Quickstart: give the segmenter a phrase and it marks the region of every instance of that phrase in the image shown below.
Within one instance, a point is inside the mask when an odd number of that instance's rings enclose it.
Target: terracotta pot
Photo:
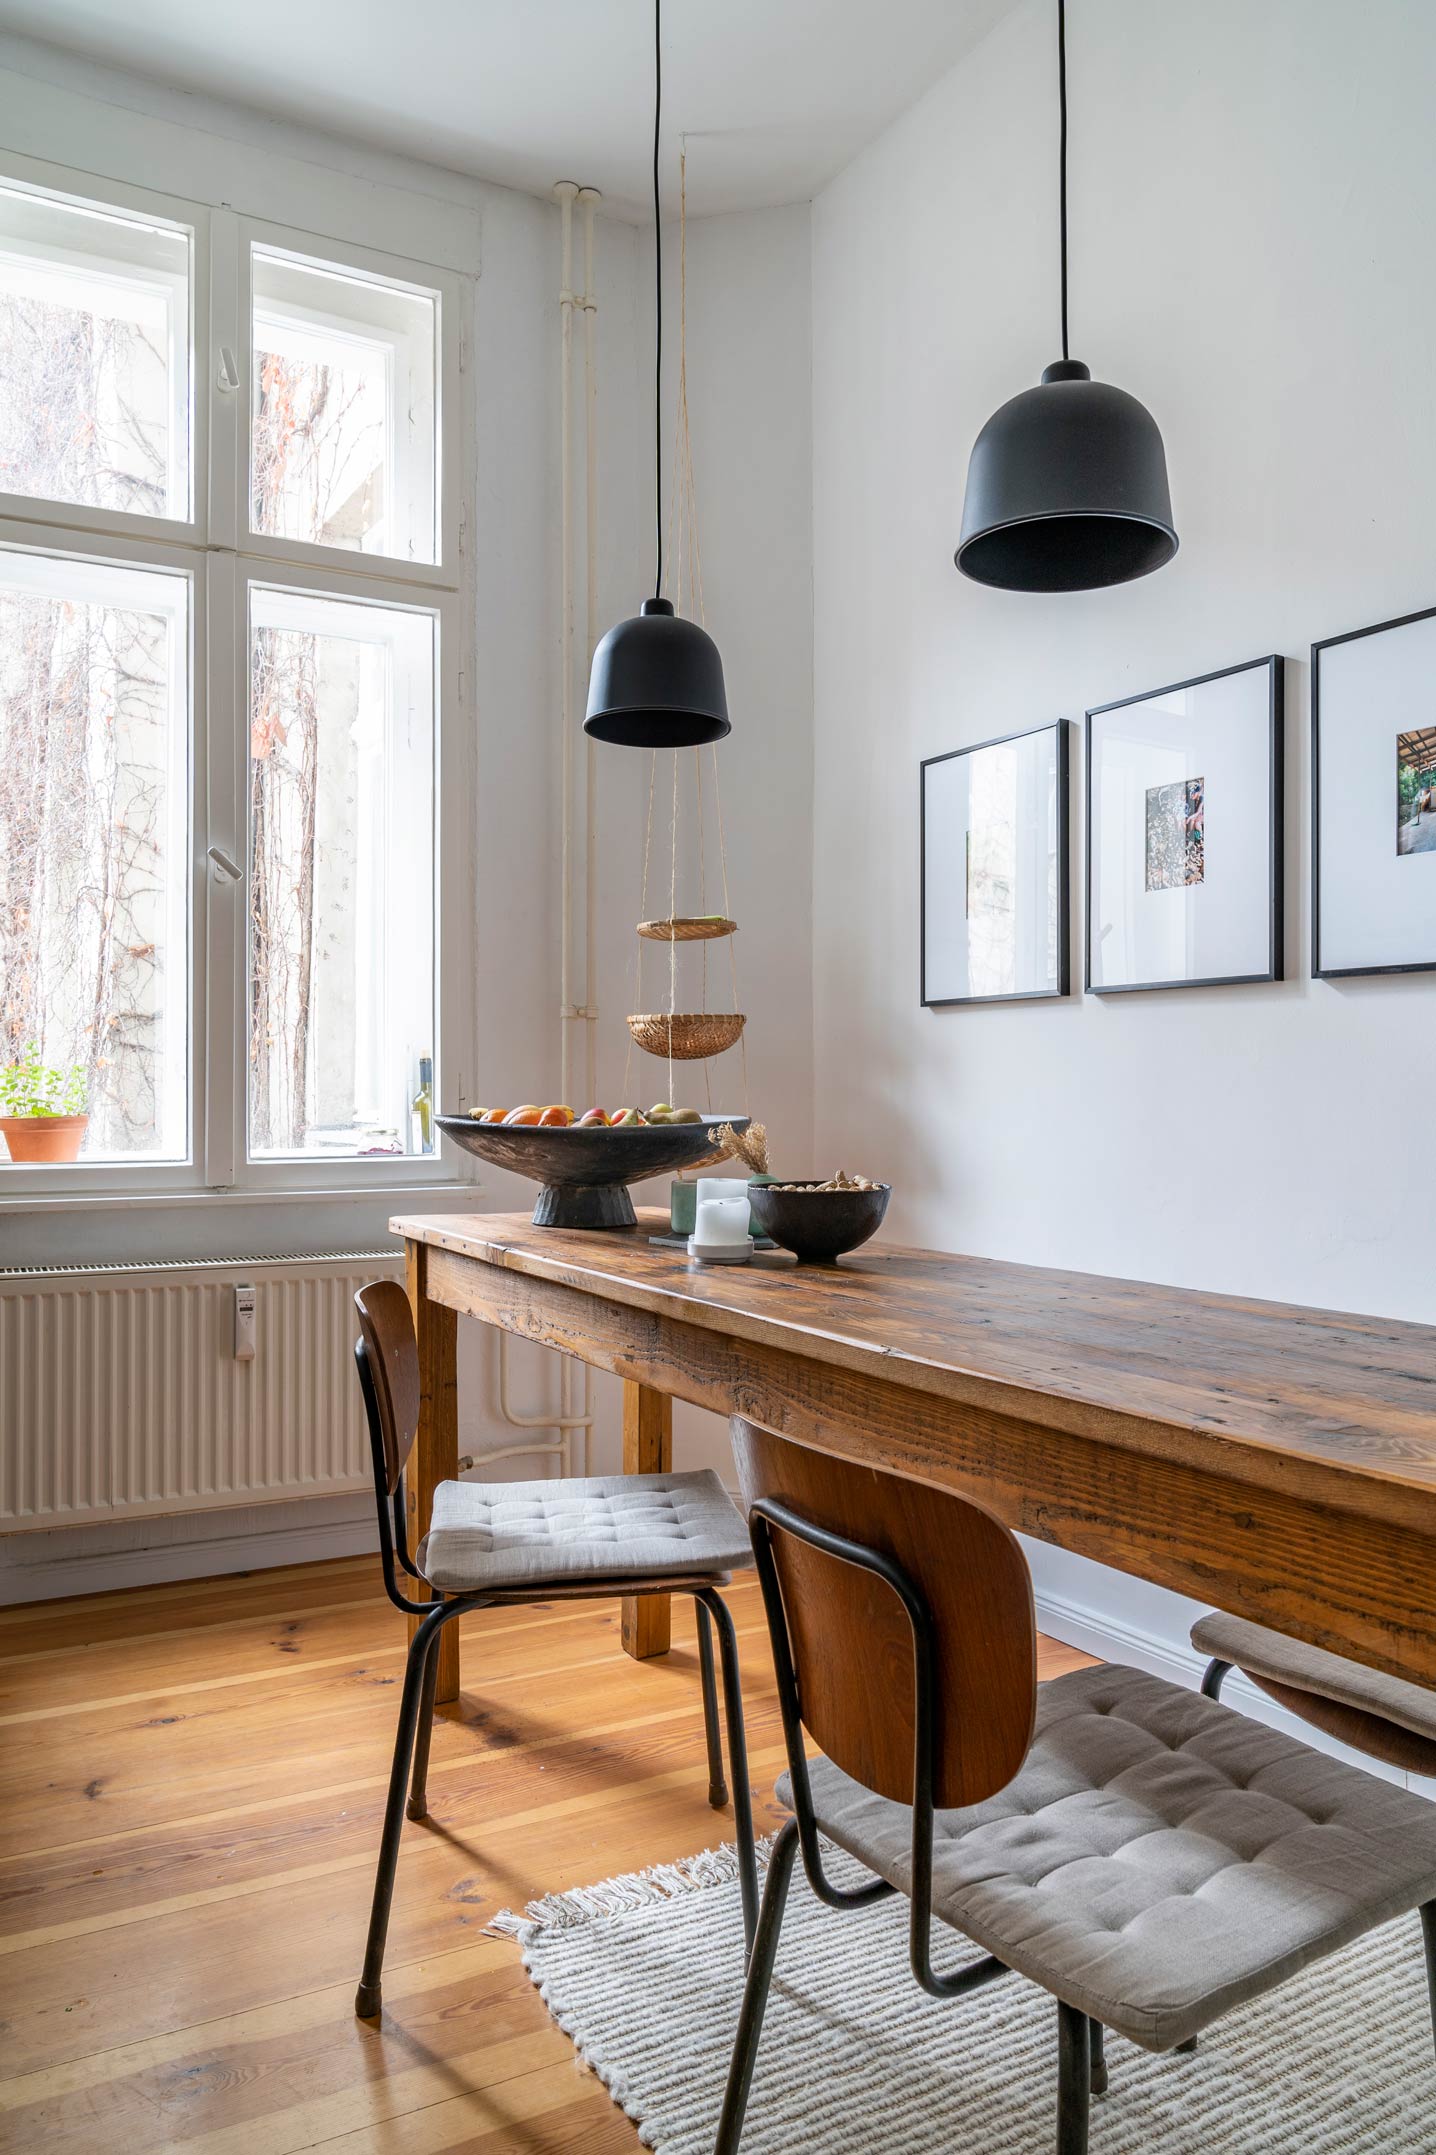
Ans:
[[[4,1136],[12,1163],[65,1164],[77,1159],[88,1125],[88,1114],[15,1117],[0,1117],[0,1133]]]

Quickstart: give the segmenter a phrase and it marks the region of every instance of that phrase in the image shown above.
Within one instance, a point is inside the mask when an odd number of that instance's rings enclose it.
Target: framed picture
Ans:
[[[1271,656],[1091,710],[1086,715],[1086,986],[1096,994],[1280,980],[1283,976],[1283,660]]]
[[[1312,645],[1312,968],[1316,978],[1436,970],[1436,613],[1435,608]]]
[[[921,766],[921,1001],[927,1007],[1068,995],[1070,987],[1068,865],[1069,761],[1067,724],[1062,722],[925,760]]]

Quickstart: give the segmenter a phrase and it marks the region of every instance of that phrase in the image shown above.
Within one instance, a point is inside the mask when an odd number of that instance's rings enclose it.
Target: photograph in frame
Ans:
[[[1086,792],[1087,879],[1086,986],[1097,994],[1278,980],[1282,977],[1283,665],[1279,656],[1269,656],[1095,708],[1087,713]]]
[[[1312,918],[1313,974],[1324,979],[1436,969],[1436,608],[1315,643],[1312,648]]]

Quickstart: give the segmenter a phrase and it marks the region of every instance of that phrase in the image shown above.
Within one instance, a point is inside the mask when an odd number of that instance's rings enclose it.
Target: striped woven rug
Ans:
[[[946,2004],[926,1998],[907,1972],[906,1901],[899,1897],[858,1913],[834,1913],[815,1901],[798,1866],[794,1875],[744,2135],[744,2155],[1050,2155],[1056,2132],[1056,2005],[1018,1976]],[[1156,2057],[1109,2036],[1110,2094],[1094,2102],[1091,2155],[1427,2155],[1436,2149],[1436,2076],[1417,1917],[1382,1930],[1211,2029],[1195,2056]],[[514,1935],[551,2014],[659,2155],[710,2155],[741,1989],[742,1925],[732,1849],[725,1847],[676,1865],[537,1902],[494,1926]],[[957,1964],[965,1949],[939,1930],[938,1967]]]

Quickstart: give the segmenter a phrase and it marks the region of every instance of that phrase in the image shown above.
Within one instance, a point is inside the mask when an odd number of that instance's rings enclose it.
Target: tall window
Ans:
[[[129,192],[96,201],[26,170],[0,171],[0,1065],[33,1060],[80,1090],[89,1122],[74,1167],[0,1166],[0,1196],[151,1186],[350,1187],[440,1172],[420,1093],[439,1098],[461,1042],[439,1039],[440,1009],[460,1036],[463,995],[439,996],[445,957],[438,776],[444,730],[456,727],[460,640],[456,426],[445,463],[444,398],[455,401],[462,286],[453,276]]]

